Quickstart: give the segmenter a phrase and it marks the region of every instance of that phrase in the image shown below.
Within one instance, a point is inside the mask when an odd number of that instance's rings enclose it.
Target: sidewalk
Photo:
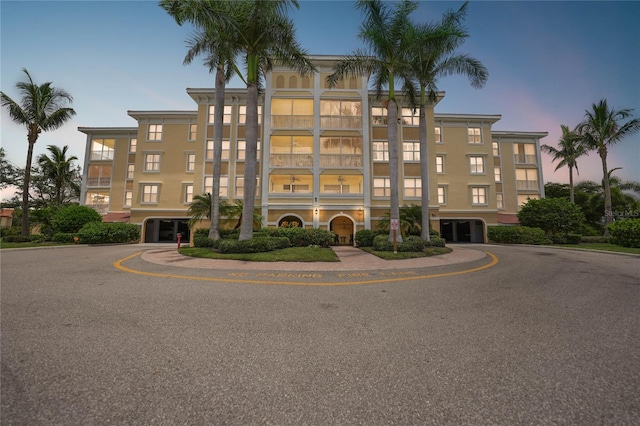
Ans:
[[[162,247],[145,251],[142,255],[142,259],[151,263],[176,266],[178,267],[204,269],[259,270],[316,271],[353,271],[403,269],[420,268],[439,266],[469,262],[484,258],[486,254],[482,250],[483,246],[462,246],[450,245],[453,251],[447,254],[422,258],[388,261],[351,246],[333,246],[332,248],[339,258],[340,262],[255,262],[196,258],[180,255],[175,248]]]

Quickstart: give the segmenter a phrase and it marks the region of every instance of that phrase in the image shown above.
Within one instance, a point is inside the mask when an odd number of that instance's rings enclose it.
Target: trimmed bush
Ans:
[[[421,238],[417,236],[408,236],[404,238],[403,242],[397,242],[397,252],[419,252],[424,249],[425,245]],[[374,237],[373,244],[373,249],[377,251],[393,251],[393,243],[388,240],[388,235],[384,234],[381,234]]]
[[[251,238],[253,239],[239,241],[232,239],[222,239],[219,243],[219,251],[224,254],[239,253],[254,253],[267,252],[273,250],[273,246],[271,242],[272,238]]]
[[[114,223],[90,222],[77,232],[81,243],[88,244],[126,243],[132,242],[140,239],[140,226],[128,223]]]
[[[582,236],[578,234],[568,233],[560,233],[549,236],[554,245],[555,244],[578,244],[582,241]]]
[[[532,244],[536,245],[543,244],[550,244],[552,243],[546,236],[544,231],[539,228],[532,228],[524,226],[488,226],[488,236],[491,241],[496,243],[517,244]]]
[[[364,229],[365,230],[360,230],[356,232],[355,237],[355,241],[358,247],[372,247],[374,238],[378,234],[372,230]]]
[[[2,241],[8,243],[16,243],[31,242],[31,238],[32,237],[28,236],[23,237],[22,235],[8,235],[2,237]]]
[[[194,247],[210,247],[212,248],[217,246],[217,244],[214,240],[200,234],[194,234],[193,237],[193,243]]]
[[[277,250],[291,247],[291,244],[288,238],[284,237],[266,237],[271,239],[271,245],[273,250]]]
[[[85,206],[74,205],[62,208],[54,213],[51,219],[51,226],[54,232],[73,233],[78,232],[86,223],[99,223],[103,219],[97,211]]]
[[[608,226],[608,229],[611,234],[611,243],[625,247],[636,248],[640,248],[640,219],[624,219],[622,220],[617,220]]]
[[[425,242],[425,246],[428,247],[445,247],[446,243],[445,239],[438,236],[432,235],[429,242]]]
[[[603,244],[611,243],[611,237],[599,236],[582,236],[581,241],[581,243],[605,243]]]
[[[74,241],[74,237],[76,237],[78,233],[66,233],[58,232],[53,235],[52,240],[52,241],[60,243],[73,243]]]
[[[584,222],[584,216],[580,207],[573,203],[565,199],[557,198],[546,198],[542,199],[531,199],[525,204],[521,208],[517,215],[520,224],[525,227],[542,228],[547,235],[562,233],[569,233],[576,232]]]
[[[322,247],[329,247],[333,239],[333,233],[330,231],[318,229],[311,229],[296,227],[280,227],[278,228],[270,228],[267,230],[269,237],[285,237],[289,239],[291,246],[298,247],[307,247],[311,245],[316,245]]]

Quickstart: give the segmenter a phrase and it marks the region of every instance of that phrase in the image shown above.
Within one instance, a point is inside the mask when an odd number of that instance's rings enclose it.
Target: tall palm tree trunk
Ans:
[[[28,136],[28,150],[23,183],[22,206],[21,235],[26,238],[30,235],[29,216],[29,198],[30,178],[33,154],[34,146],[37,139],[37,134],[34,136],[31,131]]]
[[[426,242],[430,241],[430,229],[429,206],[429,200],[430,196],[429,191],[429,170],[428,147],[426,117],[425,104],[424,99],[425,95],[424,86],[421,89],[421,99],[419,115],[419,133],[420,155],[420,170],[422,186],[421,189],[421,201],[422,207],[421,212],[421,239]]]
[[[214,113],[214,151],[213,176],[211,200],[211,216],[209,238],[215,240],[220,239],[219,225],[220,213],[220,186],[223,126],[225,94],[225,79],[224,64],[219,64],[216,69],[215,86]]]
[[[571,203],[575,203],[574,190],[573,169],[573,166],[569,165],[569,175],[570,195],[570,201]]]
[[[395,99],[390,98],[387,106],[388,118],[388,132],[389,154],[390,193],[390,220],[399,220],[400,216],[399,211],[399,177],[398,132],[398,109]],[[402,236],[398,229],[396,237],[396,242],[402,242]],[[389,235],[389,241],[393,241],[393,231],[390,226]]]
[[[246,151],[244,179],[243,210],[239,240],[246,240],[253,238],[253,225],[256,185],[257,144],[258,115],[257,111],[258,95],[257,79],[247,81],[247,100]]]
[[[606,150],[601,149],[599,153],[602,161],[603,175],[604,197],[604,203],[605,231],[604,236],[610,236],[607,226],[613,222],[613,218],[612,205],[610,183],[608,170],[607,163],[607,155]]]

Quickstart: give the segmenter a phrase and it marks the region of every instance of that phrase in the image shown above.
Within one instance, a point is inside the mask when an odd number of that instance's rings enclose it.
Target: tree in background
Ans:
[[[55,207],[59,207],[68,202],[75,199],[79,199],[81,181],[79,168],[74,166],[74,162],[79,159],[75,156],[67,157],[69,146],[65,146],[61,148],[50,144],[47,148],[51,155],[43,154],[39,156],[38,161],[43,176],[51,191],[49,195],[49,203]]]
[[[570,233],[578,231],[584,220],[580,207],[565,199],[559,198],[546,198],[542,199],[530,199],[526,204],[522,205],[517,217],[522,226],[538,228],[543,229],[547,235],[551,236],[559,233]]]
[[[4,148],[0,146],[0,190],[6,189],[7,187],[15,185],[16,181],[17,168],[9,161],[6,158],[6,154]]]
[[[40,85],[34,83],[28,71],[23,69],[28,80],[15,84],[22,98],[19,104],[4,93],[0,92],[2,106],[6,107],[12,120],[16,123],[27,127],[28,147],[25,170],[22,187],[22,214],[21,234],[25,237],[30,235],[29,222],[29,188],[34,146],[41,132],[54,130],[60,127],[75,115],[75,110],[64,105],[73,101],[72,96],[62,89],[53,87],[51,81]]]
[[[573,173],[574,168],[578,174],[577,159],[587,153],[585,145],[581,143],[580,137],[576,131],[571,131],[566,125],[562,124],[561,127],[562,131],[562,135],[558,143],[558,148],[544,144],[540,146],[542,150],[552,155],[554,162],[560,160],[555,168],[556,172],[560,168],[566,166],[569,170],[569,200],[575,203]]]
[[[421,197],[422,201],[421,238],[425,241],[430,241],[429,224],[429,168],[427,134],[426,109],[427,101],[436,102],[438,90],[437,84],[439,79],[444,76],[458,74],[467,76],[473,88],[482,88],[488,79],[488,69],[478,60],[465,54],[460,54],[455,51],[469,35],[462,25],[468,2],[465,2],[459,10],[446,13],[440,23],[430,24],[412,25],[409,34],[410,41],[412,45],[406,52],[410,75],[418,85],[420,163],[422,187]],[[409,92],[411,100],[416,98],[413,87]]]
[[[399,187],[398,107],[395,88],[396,80],[406,83],[410,78],[407,55],[411,48],[409,35],[410,27],[409,15],[418,7],[415,2],[407,0],[394,3],[377,0],[358,0],[355,7],[365,13],[358,37],[368,46],[369,52],[359,49],[337,61],[333,68],[333,73],[327,77],[328,87],[335,87],[338,81],[350,76],[367,76],[372,79],[379,99],[384,88],[387,87],[387,96],[383,103],[387,110],[387,132],[389,156],[390,204],[390,220],[400,220]],[[393,240],[393,231],[389,229],[389,241]],[[398,242],[402,242],[402,237],[398,234]]]
[[[602,99],[598,104],[592,104],[592,109],[585,112],[585,119],[577,128],[577,132],[580,134],[581,140],[588,150],[597,152],[601,159],[603,174],[604,200],[605,235],[609,235],[606,227],[614,220],[613,214],[611,192],[607,162],[608,148],[619,142],[626,137],[640,131],[640,119],[631,119],[625,122],[623,120],[631,117],[631,109],[625,109],[617,110],[608,106],[606,99]]]

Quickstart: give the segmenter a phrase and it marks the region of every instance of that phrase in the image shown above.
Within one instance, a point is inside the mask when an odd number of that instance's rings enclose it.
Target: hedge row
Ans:
[[[611,234],[611,242],[621,246],[633,248],[640,248],[640,219],[625,219],[621,220],[618,220],[609,225],[608,229]]]
[[[84,225],[78,232],[80,243],[87,244],[127,243],[136,241],[140,239],[140,226],[129,223],[113,223],[91,222]]]
[[[550,244],[553,242],[547,238],[544,231],[539,228],[534,228],[523,226],[488,226],[488,237],[491,241],[496,243],[519,244],[532,244],[536,245],[543,244]]]
[[[445,247],[445,239],[435,236],[431,236],[430,240],[427,244],[418,236],[405,236],[402,242],[397,242],[396,246],[398,252],[418,252],[423,250],[427,247]],[[372,246],[375,251],[393,251],[393,243],[389,241],[388,235],[386,234],[381,234],[374,237]]]

